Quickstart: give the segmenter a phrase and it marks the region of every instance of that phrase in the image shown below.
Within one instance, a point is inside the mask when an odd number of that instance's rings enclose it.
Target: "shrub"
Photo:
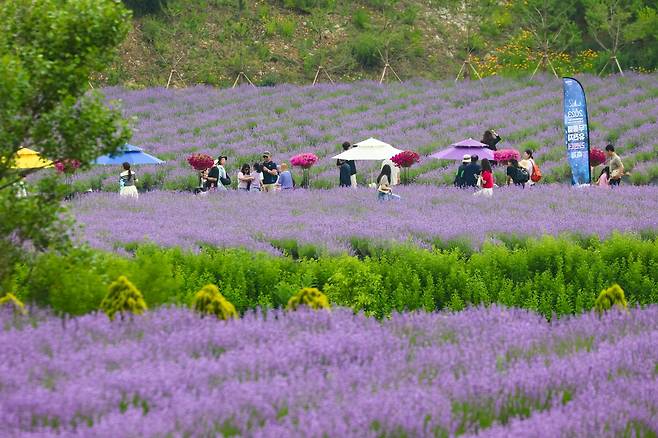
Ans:
[[[110,285],[106,296],[101,303],[100,308],[112,321],[118,312],[123,319],[124,313],[140,314],[148,308],[140,292],[125,276],[120,276],[117,280]]]
[[[361,33],[353,40],[352,47],[352,54],[357,62],[364,68],[373,68],[379,66],[381,62],[381,57],[379,51],[382,46],[380,39],[372,33]]]
[[[614,307],[625,310],[627,310],[627,303],[623,289],[617,284],[615,284],[609,288],[602,291],[597,299],[595,303],[595,310],[600,314],[605,312]]]
[[[323,309],[330,309],[330,305],[326,296],[316,288],[304,288],[288,300],[287,309],[294,311],[303,306],[316,310]]]
[[[362,9],[358,9],[353,16],[353,22],[355,26],[359,29],[364,30],[368,28],[370,22],[370,18],[367,12]]]
[[[208,284],[201,289],[195,296],[193,306],[194,310],[204,315],[213,315],[222,320],[227,320],[237,318],[238,316],[234,306],[220,293],[218,287],[212,284]]]

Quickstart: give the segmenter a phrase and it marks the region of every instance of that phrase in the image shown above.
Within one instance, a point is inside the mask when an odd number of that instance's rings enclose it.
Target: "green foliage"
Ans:
[[[100,304],[100,308],[112,321],[118,312],[123,320],[124,313],[139,314],[148,309],[142,295],[136,287],[124,276],[119,276],[118,279],[109,286],[107,294]]]
[[[221,282],[223,295],[242,313],[257,307],[285,307],[293,295],[303,288],[312,287],[323,290],[330,302],[378,317],[384,317],[396,311],[459,309],[469,305],[497,303],[536,310],[547,318],[588,311],[594,308],[598,292],[610,284],[618,283],[624,289],[629,305],[646,305],[658,302],[658,242],[653,235],[645,240],[633,236],[615,235],[603,242],[593,239],[508,239],[505,245],[486,244],[480,251],[466,253],[457,245],[443,245],[445,249],[428,250],[398,245],[387,247],[368,246],[356,239],[353,243],[362,257],[317,255],[313,258],[276,257],[237,249],[223,250],[205,248],[198,254],[148,245],[139,246],[130,259],[98,251],[76,250],[66,255],[47,253],[38,257],[30,268],[20,264],[11,286],[17,297],[25,302],[53,308],[61,313],[80,314],[97,310],[105,292],[104,285],[121,274],[130,276],[151,307],[167,304],[191,305],[199,289],[208,284]]]
[[[370,22],[370,17],[366,10],[359,9],[353,13],[353,22],[356,28],[363,30],[368,29]]]
[[[294,311],[303,306],[307,307],[307,308],[316,310],[323,309],[331,309],[326,295],[321,292],[316,288],[303,288],[288,301],[286,309]]]
[[[356,61],[364,68],[368,69],[378,67],[381,63],[380,51],[383,47],[383,42],[377,34],[366,32],[358,35],[353,39],[351,50]]]
[[[238,316],[234,306],[220,293],[218,287],[212,284],[208,284],[201,289],[195,296],[193,306],[194,310],[204,315],[213,315],[222,320],[227,320],[237,318]]]
[[[36,171],[14,169],[15,155],[20,146],[28,145],[50,160],[77,159],[85,169],[100,154],[113,152],[129,139],[129,131],[118,108],[109,108],[100,93],[89,92],[88,80],[91,74],[105,69],[115,56],[116,50],[130,28],[130,13],[118,2],[111,0],[84,0],[69,2],[58,0],[17,0],[0,3],[0,121],[0,245],[0,290],[4,288],[16,260],[25,256],[23,248],[30,247],[37,251],[48,249],[66,249],[68,221],[63,219],[61,201],[67,191],[52,172],[28,189],[29,197],[16,198],[13,185],[20,180],[21,174]]]
[[[627,310],[627,303],[623,289],[617,284],[615,284],[609,288],[602,291],[596,301],[594,306],[597,313],[601,314],[609,310],[614,307],[617,307],[618,309]]]

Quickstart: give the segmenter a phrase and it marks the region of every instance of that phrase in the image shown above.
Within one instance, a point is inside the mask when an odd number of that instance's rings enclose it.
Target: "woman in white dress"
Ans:
[[[120,175],[120,197],[129,197],[137,199],[139,195],[135,184],[138,181],[135,176],[135,173],[131,171],[129,162],[124,162],[122,166],[124,170]]]

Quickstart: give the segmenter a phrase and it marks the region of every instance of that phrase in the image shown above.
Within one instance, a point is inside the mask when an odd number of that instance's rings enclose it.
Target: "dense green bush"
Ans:
[[[377,248],[357,240],[360,256],[325,256],[317,253],[315,258],[278,257],[237,249],[203,249],[199,254],[150,246],[139,246],[131,258],[89,250],[79,250],[67,256],[45,254],[39,257],[31,268],[21,267],[15,280],[17,296],[24,301],[52,307],[61,312],[80,314],[97,309],[109,283],[119,275],[127,275],[142,293],[149,307],[170,303],[190,305],[196,292],[208,283],[219,284],[224,295],[241,312],[257,307],[285,307],[292,296],[304,287],[316,287],[324,292],[332,305],[346,306],[381,318],[395,311],[416,310],[462,309],[465,305],[498,303],[532,309],[548,317],[591,310],[600,291],[616,283],[624,289],[629,306],[658,303],[658,240],[625,235],[616,235],[604,241],[570,238],[510,239],[503,245],[486,245],[478,252],[466,251],[459,245],[443,244],[444,249],[428,250],[404,246]]]

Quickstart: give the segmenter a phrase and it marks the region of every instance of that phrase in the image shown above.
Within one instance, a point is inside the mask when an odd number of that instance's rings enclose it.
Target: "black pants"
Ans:
[[[610,186],[619,186],[621,181],[621,179],[611,179],[610,182]]]

